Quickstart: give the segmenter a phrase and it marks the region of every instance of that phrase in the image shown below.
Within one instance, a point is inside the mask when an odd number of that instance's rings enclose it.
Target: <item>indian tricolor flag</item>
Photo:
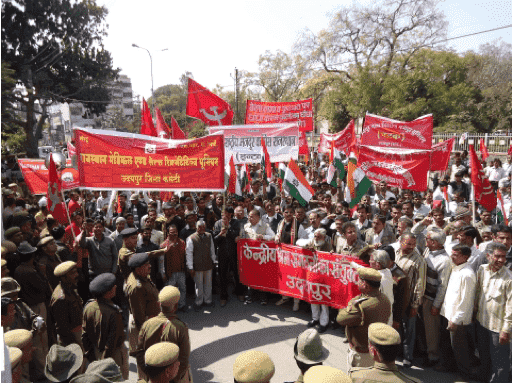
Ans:
[[[497,197],[497,216],[498,222],[503,223],[508,226],[508,220],[505,207],[504,205],[503,198],[499,189],[498,188]]]
[[[291,159],[286,170],[283,184],[284,188],[286,194],[289,195],[298,200],[301,205],[304,206],[310,201],[314,194],[314,190],[313,190],[303,174],[293,159]]]
[[[344,178],[346,172],[344,164],[343,164],[340,152],[335,148],[334,144],[334,140],[331,141],[330,164],[328,169],[327,178],[327,182],[330,186],[334,187],[338,186],[335,175],[337,170],[338,173],[338,179],[341,180]]]
[[[362,197],[366,194],[370,187],[371,187],[372,183],[366,176],[363,170],[357,167],[357,159],[354,153],[351,153],[349,159],[347,167],[347,176],[348,194],[345,199],[349,204],[350,209],[354,208],[360,201]]]

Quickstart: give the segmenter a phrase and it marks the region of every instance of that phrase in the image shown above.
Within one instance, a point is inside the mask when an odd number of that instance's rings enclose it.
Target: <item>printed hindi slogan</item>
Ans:
[[[363,262],[356,258],[347,255],[308,250],[300,247],[288,245],[280,245],[272,242],[243,239],[238,241],[238,256],[240,276],[240,281],[250,287],[301,299],[314,304],[324,304],[336,308],[345,308],[351,298],[360,294],[357,284],[358,280],[358,272],[350,265],[352,261],[365,266]]]
[[[308,132],[313,130],[313,104],[312,99],[306,99],[293,102],[265,102],[254,100],[247,100],[245,124],[258,124],[281,123],[296,122],[301,132]]]
[[[172,141],[147,136],[114,132],[110,133],[88,129],[75,129],[75,136],[81,187],[93,189],[154,189],[161,190],[165,189],[197,191],[219,191],[224,189],[224,143],[222,135],[199,138],[173,147]]]
[[[211,135],[216,134],[224,134],[225,156],[226,162],[229,162],[232,155],[235,164],[254,163],[261,163],[261,138],[264,138],[271,162],[288,162],[292,159],[297,160],[299,149],[299,130],[297,124],[275,124],[271,125],[245,125],[218,127],[210,127],[209,132]]]

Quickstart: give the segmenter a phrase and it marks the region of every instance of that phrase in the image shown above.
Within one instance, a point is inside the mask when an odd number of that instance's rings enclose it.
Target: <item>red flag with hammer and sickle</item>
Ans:
[[[210,126],[231,125],[233,118],[233,112],[230,105],[225,101],[210,91],[193,80],[189,78],[188,81],[188,95],[186,111],[186,115],[192,117],[202,120],[206,125]]]
[[[470,164],[471,172],[471,180],[473,184],[474,188],[474,192],[475,200],[481,205],[488,211],[491,211],[496,208],[497,202],[496,196],[488,178],[484,174],[480,161],[479,161],[475,150],[473,145],[469,145]]]

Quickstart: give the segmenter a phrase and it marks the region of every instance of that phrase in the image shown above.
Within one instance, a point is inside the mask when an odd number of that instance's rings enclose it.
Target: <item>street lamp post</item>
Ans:
[[[141,47],[134,43],[132,43],[132,47],[134,47],[146,50],[150,58],[151,76],[152,89],[151,87],[152,95],[152,102],[153,112],[156,112],[155,105],[154,87],[153,78],[153,67],[152,58],[151,54],[149,50],[143,47]],[[168,49],[166,48],[161,50],[159,51],[165,51]]]

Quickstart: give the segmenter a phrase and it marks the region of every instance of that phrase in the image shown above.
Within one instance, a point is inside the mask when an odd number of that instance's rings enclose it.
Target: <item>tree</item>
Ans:
[[[54,101],[63,102],[82,101],[88,111],[97,114],[104,112],[109,99],[108,84],[116,78],[119,70],[113,68],[110,53],[103,48],[102,39],[106,34],[106,26],[104,22],[108,9],[97,5],[94,0],[75,1],[67,0],[12,0],[2,2],[2,16],[1,20],[2,40],[1,46],[2,60],[8,63],[14,72],[12,76],[20,86],[8,96],[14,112],[18,113],[18,118],[9,118],[7,122],[22,128],[26,136],[25,146],[28,157],[37,157],[37,142],[40,138],[43,126],[48,117],[47,108]]]
[[[259,57],[259,73],[248,73],[247,76],[251,85],[256,85],[263,88],[263,100],[271,102],[276,102],[295,101],[300,88],[307,79],[308,72],[304,61],[300,55],[296,55],[292,57],[279,50],[274,54],[269,51],[267,51]]]

